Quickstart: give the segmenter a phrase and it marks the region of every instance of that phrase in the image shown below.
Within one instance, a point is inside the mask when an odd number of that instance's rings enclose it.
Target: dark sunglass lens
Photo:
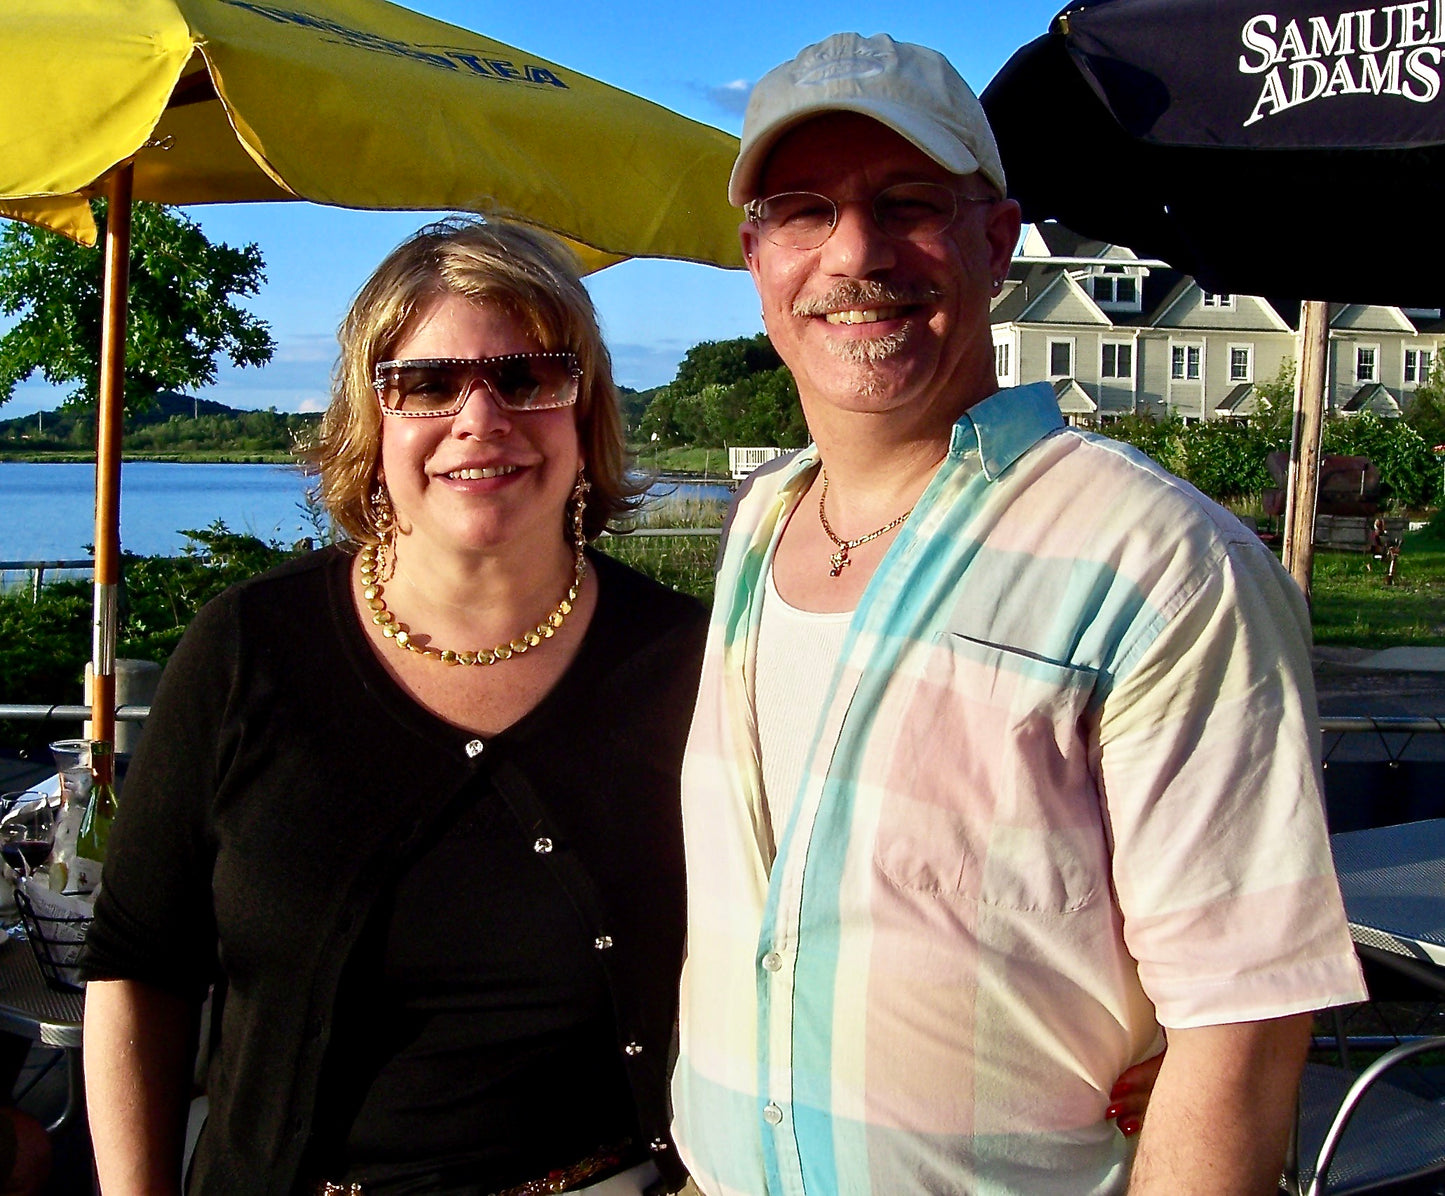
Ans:
[[[461,373],[456,366],[433,364],[394,366],[383,371],[383,398],[389,408],[405,413],[424,414],[444,411],[455,406],[461,386]]]
[[[562,405],[571,401],[576,388],[571,358],[536,356],[492,362],[494,391],[503,405],[517,410]]]

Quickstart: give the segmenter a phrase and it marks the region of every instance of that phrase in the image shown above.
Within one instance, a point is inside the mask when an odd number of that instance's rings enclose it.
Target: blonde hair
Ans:
[[[583,531],[591,541],[616,519],[635,508],[642,488],[629,482],[619,399],[594,309],[571,253],[554,239],[528,227],[499,221],[452,218],[421,228],[389,254],[358,293],[339,331],[340,355],[333,375],[331,400],[317,438],[306,454],[320,475],[319,496],[335,523],[353,540],[376,543],[381,522],[373,503],[380,452],[382,418],[372,380],[376,362],[387,359],[435,299],[449,294],[501,307],[530,333],[542,351],[572,351],[583,374],[574,413],[590,486]]]

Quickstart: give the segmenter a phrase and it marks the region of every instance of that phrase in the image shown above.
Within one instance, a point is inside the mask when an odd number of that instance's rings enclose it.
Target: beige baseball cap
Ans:
[[[943,55],[926,47],[897,41],[884,34],[866,38],[854,33],[839,33],[801,51],[795,59],[770,71],[753,88],[746,111],[740,150],[729,181],[728,198],[737,207],[756,197],[762,168],[777,141],[793,127],[820,114],[837,111],[855,112],[871,117],[901,135],[953,174],[980,172],[1003,194],[1007,193],[1005,175],[993,134],[978,98]]]

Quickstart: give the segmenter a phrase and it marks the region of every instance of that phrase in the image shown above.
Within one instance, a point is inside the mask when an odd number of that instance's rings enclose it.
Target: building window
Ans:
[[[1356,363],[1355,374],[1357,382],[1373,382],[1377,380],[1377,346],[1356,346]]]
[[[1426,350],[1405,349],[1404,358],[1404,381],[1408,384],[1423,384],[1428,381],[1432,363],[1432,351]]]
[[[1171,347],[1171,378],[1175,380],[1198,381],[1201,376],[1201,346],[1193,344],[1188,345],[1176,344]]]
[[[1011,377],[1010,360],[1010,346],[1007,342],[995,343],[995,368],[997,378],[1002,379]]]
[[[1235,295],[1207,292],[1203,292],[1202,307],[1223,310],[1235,310]]]
[[[1230,345],[1229,351],[1230,358],[1229,377],[1231,383],[1248,383],[1253,381],[1252,346],[1246,345]]]
[[[1074,345],[1072,340],[1051,340],[1048,347],[1049,361],[1049,372],[1051,377],[1073,377],[1073,353]]]
[[[1136,278],[1112,270],[1103,274],[1091,276],[1091,293],[1095,301],[1105,305],[1114,306],[1136,307],[1138,303],[1138,282]]]
[[[1133,346],[1129,343],[1106,342],[1101,345],[1101,360],[1100,377],[1107,379],[1133,379]]]

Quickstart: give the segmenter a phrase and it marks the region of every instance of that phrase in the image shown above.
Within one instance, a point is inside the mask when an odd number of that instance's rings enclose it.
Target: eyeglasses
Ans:
[[[960,203],[995,203],[992,197],[963,196],[941,183],[911,182],[889,186],[874,196],[870,204],[875,225],[888,237],[911,242],[923,242],[941,234],[957,220]],[[839,202],[820,194],[800,191],[782,193],[748,202],[743,209],[746,219],[758,226],[761,233],[770,243],[783,249],[804,250],[817,249],[827,241],[837,223]]]
[[[373,384],[385,414],[418,417],[448,417],[460,412],[474,387],[484,384],[500,408],[514,412],[549,410],[573,405],[578,398],[581,371],[573,352],[536,352],[477,358],[422,359],[381,361],[376,365]]]

